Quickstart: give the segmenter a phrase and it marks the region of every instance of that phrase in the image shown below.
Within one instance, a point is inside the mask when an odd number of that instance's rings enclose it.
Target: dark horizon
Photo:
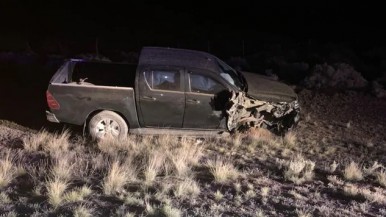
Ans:
[[[142,38],[163,41],[178,39],[193,40],[248,40],[258,37],[263,33],[285,37],[297,40],[306,40],[313,39],[323,41],[342,42],[354,40],[383,43],[385,16],[380,6],[376,4],[361,4],[352,2],[348,4],[330,1],[320,2],[303,2],[299,3],[287,2],[271,2],[257,3],[253,1],[243,1],[232,4],[226,3],[217,4],[213,3],[184,2],[182,3],[168,2],[143,1],[125,4],[121,2],[105,3],[94,2],[90,3],[83,3],[67,1],[49,2],[35,1],[31,2],[13,1],[0,2],[0,13],[1,35],[31,39],[46,37],[72,39],[93,38],[97,37],[106,38]]]

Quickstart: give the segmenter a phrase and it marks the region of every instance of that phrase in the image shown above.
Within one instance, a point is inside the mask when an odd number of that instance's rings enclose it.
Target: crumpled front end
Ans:
[[[286,131],[296,125],[299,120],[299,116],[300,108],[297,100],[290,102],[271,102],[258,100],[246,95],[244,92],[232,92],[232,96],[230,99],[228,109],[226,110],[227,116],[227,127],[230,132],[244,132],[251,128],[266,128],[277,134],[285,133]]]

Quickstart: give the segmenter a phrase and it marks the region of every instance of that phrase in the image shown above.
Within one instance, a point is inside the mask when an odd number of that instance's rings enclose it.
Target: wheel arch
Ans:
[[[105,109],[98,109],[96,110],[95,110],[89,113],[86,118],[83,125],[83,126],[85,130],[88,126],[89,122],[93,116],[94,117],[97,114],[103,111],[109,111],[113,112],[117,114],[122,118],[123,118],[123,119],[127,125],[127,126],[130,131],[130,124],[126,117],[120,112],[115,110]]]

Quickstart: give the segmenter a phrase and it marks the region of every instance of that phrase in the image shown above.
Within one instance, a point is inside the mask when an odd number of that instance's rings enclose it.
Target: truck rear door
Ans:
[[[182,68],[174,67],[162,67],[152,66],[139,71],[138,90],[139,88],[139,106],[141,113],[140,120],[141,126],[148,127],[173,128],[181,128],[183,120],[185,105],[185,95],[184,72]]]

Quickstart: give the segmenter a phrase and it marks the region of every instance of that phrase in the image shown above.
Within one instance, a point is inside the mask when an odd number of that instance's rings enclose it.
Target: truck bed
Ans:
[[[103,86],[83,84],[81,85],[74,83],[63,84],[59,83],[52,83],[48,90],[59,103],[60,101],[60,109],[53,111],[58,120],[62,122],[78,125],[83,124],[89,115],[94,112],[104,110],[113,110],[123,115],[133,128],[138,127],[138,123],[134,90],[132,87],[121,87]]]

